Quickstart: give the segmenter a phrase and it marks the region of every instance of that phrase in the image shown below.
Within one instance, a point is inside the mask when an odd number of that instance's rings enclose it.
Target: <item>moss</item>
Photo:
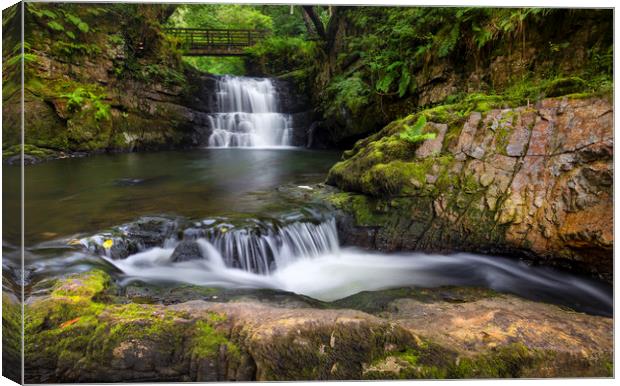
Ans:
[[[3,289],[2,296],[2,345],[3,349],[2,356],[3,377],[4,376],[18,383],[21,381],[21,354],[22,324],[21,305],[18,299],[11,293]]]
[[[411,342],[408,346],[397,350],[388,351],[373,361],[366,369],[364,376],[365,379],[445,379],[448,375],[456,354],[443,348],[435,343],[428,340],[416,337],[415,341]]]
[[[326,196],[326,200],[337,208],[349,213],[353,215],[357,226],[377,226],[384,223],[384,215],[381,211],[377,210],[377,206],[371,198],[361,195],[346,193],[337,193]]]
[[[110,276],[106,273],[100,270],[93,270],[85,274],[77,274],[57,283],[53,288],[51,296],[55,298],[62,297],[69,297],[81,300],[91,300],[110,286]]]
[[[378,164],[374,166],[361,177],[365,185],[365,191],[377,196],[386,195],[396,195],[401,193],[405,190],[409,193],[413,192],[416,186],[424,185],[426,173],[429,169],[428,163],[422,162],[404,162],[399,160],[384,164]]]
[[[524,376],[553,359],[553,354],[530,349],[520,343],[511,344],[492,349],[477,355],[457,357],[455,352],[449,351],[430,341],[418,339],[415,344],[403,350],[387,352],[382,356],[373,361],[364,374],[365,379],[446,379],[497,378],[510,378]]]
[[[340,192],[338,193],[332,194],[326,197],[327,201],[338,208],[342,208],[349,202],[351,198],[351,194],[349,193],[344,192]]]
[[[102,271],[96,270],[84,274],[74,275],[56,283],[49,297],[37,300],[26,307],[26,353],[27,361],[40,364],[48,363],[51,368],[73,367],[79,361],[84,368],[96,367],[98,363],[111,361],[115,348],[134,342],[142,342],[147,345],[152,344],[154,349],[166,352],[178,351],[186,339],[191,338],[190,351],[201,357],[212,356],[219,352],[219,345],[225,345],[229,354],[238,357],[239,349],[229,341],[216,327],[226,321],[224,316],[212,313],[194,324],[182,323],[183,319],[187,317],[183,312],[168,310],[160,306],[130,303],[126,304],[108,304],[109,298],[105,294],[110,284],[110,277]]]
[[[225,346],[227,352],[233,356],[239,357],[240,349],[228,339],[223,333],[219,332],[212,324],[220,323],[225,320],[225,317],[217,314],[212,314],[209,321],[198,321],[194,326],[194,336],[192,339],[192,353],[199,358],[215,358],[219,353],[220,346]]]
[[[494,349],[486,353],[469,357],[463,357],[459,358],[455,366],[450,369],[448,376],[451,378],[497,378],[520,377],[522,372],[538,365],[545,359],[545,353],[530,349],[520,343],[514,343]]]
[[[613,377],[614,373],[614,368],[613,361],[606,361],[604,364],[605,369],[608,377]]]
[[[30,144],[24,144],[23,147],[24,154],[33,156],[39,158],[49,158],[53,157],[57,155],[56,151],[51,149],[43,148]],[[3,157],[9,157],[21,154],[22,149],[22,145],[18,144],[9,147],[3,150]]]
[[[364,196],[356,195],[351,198],[351,207],[353,211],[357,225],[362,226],[367,226],[378,225],[377,216],[374,214],[370,204],[369,199]]]
[[[554,97],[581,92],[587,88],[587,82],[581,78],[576,76],[571,77],[565,77],[554,79],[548,82],[545,86],[544,92],[547,97]]]

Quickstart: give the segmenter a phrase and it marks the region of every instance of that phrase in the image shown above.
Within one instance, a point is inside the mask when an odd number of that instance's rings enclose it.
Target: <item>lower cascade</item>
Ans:
[[[291,145],[292,129],[292,119],[290,115],[279,112],[276,88],[270,79],[227,76],[222,76],[217,83],[217,112],[209,116],[211,131],[208,141],[208,146],[218,148],[241,147],[285,147]]]
[[[484,256],[465,253],[445,255],[410,252],[387,254],[340,246],[335,218],[291,221],[249,219],[234,225],[226,219],[211,219],[196,223],[180,232],[172,227],[166,230],[170,236],[157,246],[140,246],[139,251],[124,258],[114,258],[108,253],[105,259],[123,273],[125,284],[137,280],[153,282],[180,282],[189,284],[230,288],[265,288],[288,291],[325,301],[334,301],[364,291],[371,291],[404,286],[412,286],[428,288],[449,285],[483,287],[519,295],[526,298],[563,304],[581,311],[610,316],[613,308],[613,299],[607,287],[590,279],[526,264],[522,262],[495,256]],[[90,248],[104,241],[105,237],[97,236],[82,240]],[[182,241],[176,239],[182,233]],[[113,242],[122,244],[120,239]]]

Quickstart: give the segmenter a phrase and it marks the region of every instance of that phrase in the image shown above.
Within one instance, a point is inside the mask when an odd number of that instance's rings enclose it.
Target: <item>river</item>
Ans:
[[[363,291],[409,286],[432,287],[444,285],[479,286],[563,305],[594,314],[612,315],[612,288],[606,283],[545,267],[533,267],[515,259],[469,254],[433,255],[411,252],[386,254],[340,245],[335,220],[331,213],[307,207],[303,202],[286,200],[276,189],[283,185],[301,186],[303,190],[325,179],[327,171],[340,157],[340,152],[290,148],[287,138],[290,128],[288,116],[277,111],[276,95],[266,80],[229,78],[223,78],[218,95],[221,111],[213,115],[213,134],[204,148],[181,151],[96,155],[85,158],[65,159],[29,166],[25,170],[25,245],[26,283],[31,290],[47,278],[98,267],[110,271],[121,285],[137,280],[152,283],[179,283],[230,288],[266,288],[293,292],[330,302]],[[20,217],[19,190],[4,188],[4,254],[15,266],[19,266],[19,228],[15,220]],[[144,242],[143,230],[131,232],[132,222],[144,216],[167,216],[173,228],[155,242]],[[184,241],[197,244],[192,260],[179,260],[174,257],[176,248]],[[19,167],[4,167],[4,187],[13,186],[19,179]],[[114,255],[105,243],[128,246],[124,255]]]

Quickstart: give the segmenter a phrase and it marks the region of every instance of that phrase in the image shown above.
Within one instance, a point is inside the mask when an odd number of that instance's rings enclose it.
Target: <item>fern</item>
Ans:
[[[398,89],[399,97],[403,97],[406,93],[410,84],[411,80],[411,77],[409,72],[407,68],[403,67]]]
[[[52,21],[47,23],[47,26],[53,30],[58,31],[62,31],[64,30],[64,26],[59,23],[55,21]]]
[[[389,72],[383,76],[377,83],[376,86],[376,90],[383,93],[387,93],[389,90],[392,83],[396,77],[396,73],[394,72]]]
[[[426,118],[422,115],[416,122],[412,127],[406,124],[404,124],[405,131],[400,133],[399,137],[404,140],[408,142],[413,144],[424,141],[428,139],[432,139],[436,138],[436,133],[422,133],[423,128],[426,126]]]

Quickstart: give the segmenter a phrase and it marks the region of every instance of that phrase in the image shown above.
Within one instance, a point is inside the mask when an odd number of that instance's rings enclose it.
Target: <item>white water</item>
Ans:
[[[241,147],[261,148],[290,147],[292,132],[290,115],[278,112],[278,103],[276,90],[270,79],[225,76],[218,79],[217,104],[217,112],[209,116],[212,132],[208,140],[208,146],[218,148]]]
[[[232,236],[225,245],[210,242],[203,238],[198,240],[202,251],[202,259],[176,263],[170,260],[174,248],[154,248],[131,256],[122,260],[107,260],[131,278],[137,278],[148,281],[181,282],[198,285],[232,288],[267,288],[288,291],[326,301],[337,300],[360,292],[407,286],[434,287],[446,285],[487,287],[502,292],[510,292],[527,298],[563,304],[595,313],[605,314],[612,309],[613,299],[603,286],[593,281],[548,268],[528,266],[522,262],[505,258],[464,253],[449,255],[434,255],[415,253],[384,254],[365,251],[355,248],[339,248],[335,223],[331,220],[318,226],[302,228],[289,226],[282,228],[278,235],[262,236],[270,239],[271,249],[262,256],[278,255],[273,268],[267,271],[255,273],[247,267],[235,268],[231,266],[231,256],[226,254],[238,247],[231,246],[236,242],[249,246],[248,241]],[[295,237],[287,238],[286,233],[295,233]],[[255,250],[255,257],[261,254]]]

